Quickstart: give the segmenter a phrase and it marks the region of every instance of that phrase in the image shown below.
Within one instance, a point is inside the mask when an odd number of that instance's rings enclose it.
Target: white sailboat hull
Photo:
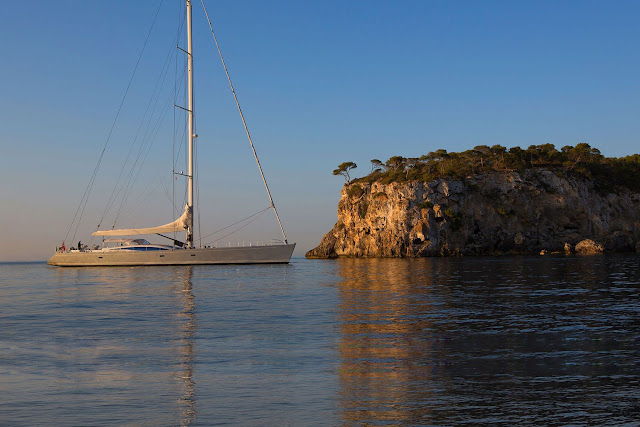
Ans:
[[[83,250],[79,241],[77,250],[57,252],[48,261],[48,265],[61,266],[152,266],[175,265],[288,263],[296,243],[242,247],[174,249],[170,246],[150,244],[142,239],[130,238],[122,240],[118,247],[97,247],[93,250]],[[194,178],[196,169],[194,143],[195,135],[194,118],[194,90],[192,27],[192,1],[186,0],[185,5],[187,50],[177,47],[186,53],[187,67],[187,89],[188,99],[187,108],[179,107],[188,113],[185,139],[187,159],[187,173],[173,171],[174,176],[180,175],[186,177],[185,209],[181,216],[174,221],[160,226],[136,228],[123,228],[115,229],[115,221],[112,229],[94,231],[93,236],[140,236],[166,233],[185,232],[186,247],[193,247],[194,227]],[[269,206],[260,213],[272,208],[282,233],[283,241],[288,241],[277,211],[234,90],[210,21],[203,2],[203,7],[234,98],[270,202]],[[102,158],[101,155],[87,190],[72,222],[77,230],[81,220],[84,210]],[[131,191],[131,182],[127,182],[126,186],[123,184],[117,194],[124,188],[126,193],[118,211],[118,216]],[[110,199],[100,222],[104,219],[113,203]],[[133,163],[131,174],[135,170],[138,160]],[[118,188],[119,177],[114,191]],[[121,172],[127,164],[128,157]],[[250,223],[246,222],[241,228]]]
[[[56,253],[48,260],[47,264],[55,266],[136,266],[151,265],[155,266],[170,265],[198,265],[221,264],[252,264],[289,263],[296,243],[261,246],[213,248],[180,249],[161,251],[97,251]]]

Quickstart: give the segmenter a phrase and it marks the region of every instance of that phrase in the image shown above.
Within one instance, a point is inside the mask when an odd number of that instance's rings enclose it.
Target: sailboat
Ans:
[[[102,230],[93,232],[93,236],[103,236],[103,246],[96,245],[92,248],[75,248],[68,250],[64,247],[56,249],[56,253],[47,261],[48,265],[61,266],[127,266],[146,265],[153,266],[172,265],[289,263],[296,244],[288,242],[247,128],[222,56],[222,62],[234,96],[270,202],[270,207],[274,213],[283,235],[283,241],[275,244],[253,244],[224,247],[195,247],[194,242],[194,140],[197,136],[194,131],[194,116],[192,22],[192,0],[186,0],[187,60],[188,88],[188,105],[185,109],[188,113],[188,147],[187,200],[184,211],[180,217],[171,223],[154,227]],[[139,236],[150,235],[160,235],[184,231],[186,237],[184,243],[173,239],[173,245],[152,244]]]

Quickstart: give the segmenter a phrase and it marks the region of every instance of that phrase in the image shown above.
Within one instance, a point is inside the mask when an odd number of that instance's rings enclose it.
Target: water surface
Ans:
[[[0,265],[0,423],[8,425],[56,424],[61,425],[131,424],[165,425],[421,425],[526,423],[549,424],[634,424],[640,417],[640,257],[634,254],[581,257],[538,257],[314,261],[295,258],[290,265],[244,266],[56,268],[37,263]]]

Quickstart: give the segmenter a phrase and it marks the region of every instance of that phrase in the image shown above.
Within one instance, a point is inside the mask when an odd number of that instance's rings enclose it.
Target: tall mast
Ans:
[[[188,200],[187,202],[190,213],[188,216],[188,226],[186,239],[189,249],[194,247],[193,241],[194,231],[193,223],[194,203],[194,192],[193,187],[194,165],[193,151],[194,145],[194,104],[193,81],[193,57],[192,34],[192,7],[191,0],[186,0],[187,38],[188,74]]]

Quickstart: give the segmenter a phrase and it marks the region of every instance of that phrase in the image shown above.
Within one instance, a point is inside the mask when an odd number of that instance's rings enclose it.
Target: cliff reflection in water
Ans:
[[[383,424],[419,424],[463,422],[537,422],[546,423],[626,421],[634,418],[638,411],[636,392],[639,379],[635,368],[640,361],[637,343],[639,304],[638,257],[597,256],[585,257],[462,258],[455,259],[342,259],[336,261],[339,274],[340,317],[339,374],[342,417],[346,423]]]
[[[345,421],[396,421],[420,418],[422,412],[428,412],[428,407],[415,408],[409,405],[410,401],[429,399],[435,393],[429,382],[434,375],[440,375],[439,365],[446,357],[434,342],[439,339],[430,328],[430,320],[425,314],[434,310],[433,303],[429,297],[431,290],[431,278],[428,273],[435,265],[430,259],[418,260],[400,260],[378,259],[365,260],[345,259],[338,261],[338,271],[343,280],[340,284],[341,303],[340,307],[341,327],[340,355],[341,359],[340,378]]]

